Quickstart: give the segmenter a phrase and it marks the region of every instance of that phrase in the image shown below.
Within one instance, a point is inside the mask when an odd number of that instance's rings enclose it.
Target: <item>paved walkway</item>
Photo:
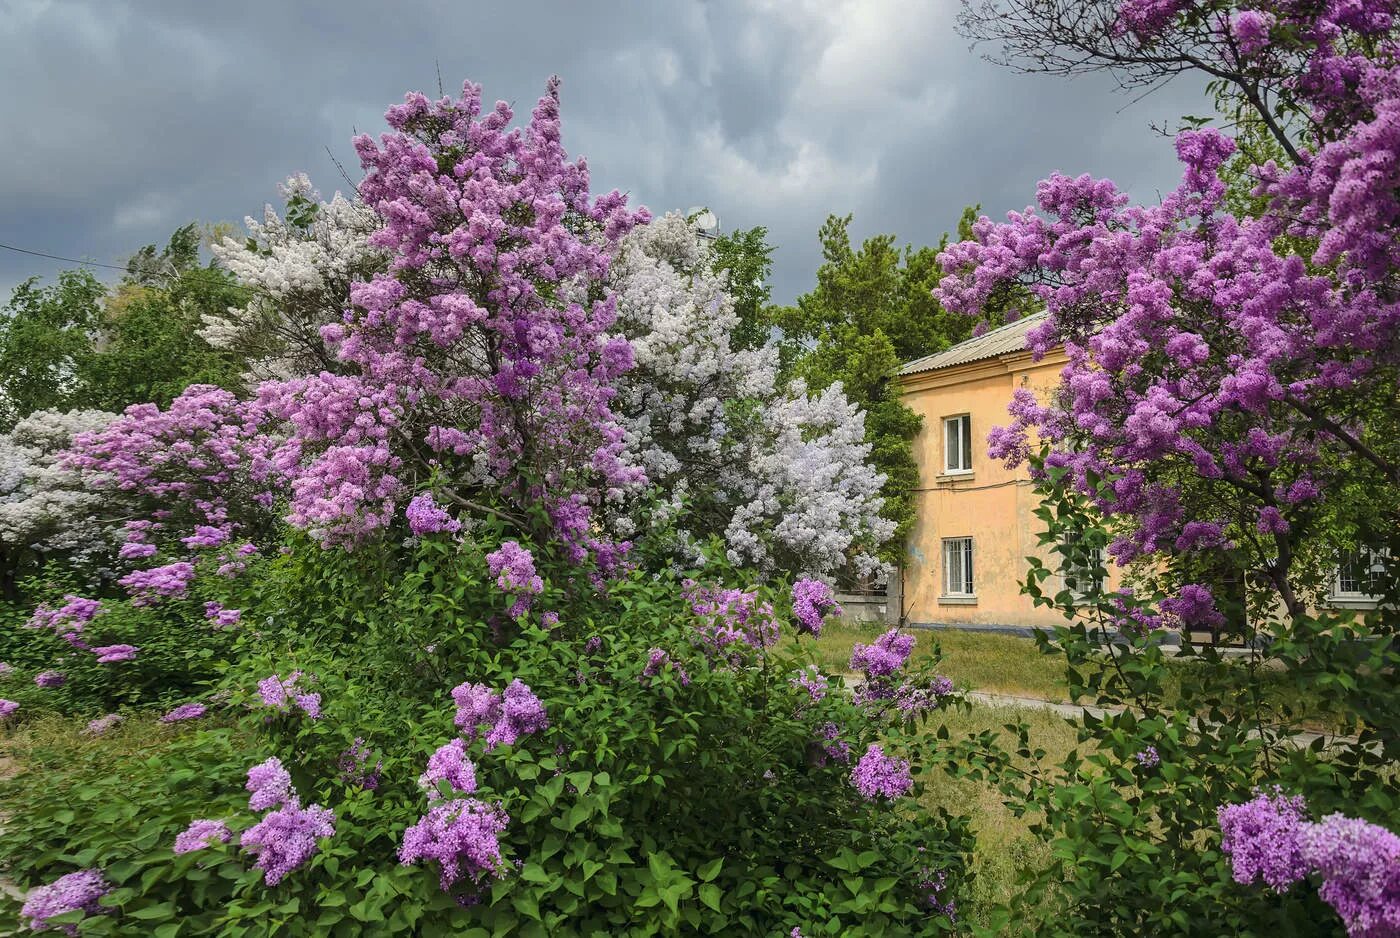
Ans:
[[[1087,705],[1077,705],[1024,696],[968,691],[963,694],[970,701],[985,706],[1043,710],[1053,712],[1071,720],[1079,720],[1085,712],[1101,720],[1106,715],[1120,713],[1127,709],[1121,707],[1108,709]],[[1325,734],[1304,731],[1288,735],[1287,740],[1304,749],[1318,739],[1323,739],[1326,746],[1358,742],[1356,737]],[[1252,730],[1247,734],[1252,738],[1259,735],[1257,730]],[[1198,721],[1192,720],[1193,725],[1198,725]]]

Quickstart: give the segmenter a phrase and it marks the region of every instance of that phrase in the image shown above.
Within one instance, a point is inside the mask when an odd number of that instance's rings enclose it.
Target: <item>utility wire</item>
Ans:
[[[130,273],[130,267],[114,265],[95,261],[80,259],[27,249],[0,242],[0,248],[22,254],[56,260],[85,266],[98,267]],[[255,294],[255,289],[236,282],[223,279],[212,279],[195,275],[202,268],[197,268],[181,273],[177,272],[178,279],[188,278],[202,280],[212,285]]]

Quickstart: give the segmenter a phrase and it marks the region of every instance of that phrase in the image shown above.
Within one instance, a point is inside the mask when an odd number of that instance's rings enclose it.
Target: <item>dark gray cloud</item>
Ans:
[[[818,259],[815,231],[829,212],[854,212],[857,236],[891,231],[914,243],[934,243],[972,202],[994,216],[1030,203],[1036,181],[1053,170],[1110,176],[1142,200],[1174,186],[1178,173],[1170,143],[1149,128],[1202,108],[1199,88],[1180,85],[1133,104],[1104,78],[1069,81],[1010,73],[983,62],[953,30],[954,0],[910,4],[875,0],[770,0],[766,2],[486,3],[244,2],[215,4],[142,0],[0,0],[0,123],[9,139],[0,188],[0,242],[113,263],[187,221],[236,221],[259,211],[285,176],[305,169],[325,192],[344,187],[326,146],[356,175],[351,133],[380,129],[382,110],[412,88],[436,93],[438,70],[450,92],[470,77],[526,114],[551,73],[562,75],[566,147],[589,158],[596,189],[622,188],[655,211],[708,203],[728,228],[767,225],[778,247],[774,296],[785,302],[809,287]],[[0,290],[31,274],[53,274],[61,265],[0,251]]]

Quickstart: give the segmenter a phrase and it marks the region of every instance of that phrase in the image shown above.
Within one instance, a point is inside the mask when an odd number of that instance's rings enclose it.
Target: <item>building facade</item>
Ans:
[[[905,620],[912,623],[1042,626],[1063,624],[1060,612],[1037,606],[1020,592],[1032,554],[1054,567],[1055,556],[1037,544],[1045,525],[1033,514],[1039,503],[1025,465],[1012,469],[988,456],[986,439],[991,427],[1010,423],[1007,407],[1015,388],[1027,388],[1043,400],[1056,385],[1066,358],[1056,351],[1036,362],[1025,348],[1027,331],[1043,318],[1034,315],[904,366],[898,377],[903,402],[923,418],[923,427],[913,444],[921,479],[916,495],[916,521],[905,551],[901,603]]]
[[[913,446],[920,473],[915,524],[906,547],[898,597],[891,593],[891,619],[901,614],[907,623],[1049,627],[1065,623],[1060,611],[1036,605],[1020,591],[1033,555],[1054,569],[1059,557],[1037,543],[1045,524],[1033,514],[1040,504],[1025,464],[1012,470],[987,454],[987,436],[992,427],[1011,423],[1007,408],[1014,390],[1026,387],[1044,402],[1056,386],[1067,358],[1057,349],[1036,362],[1026,347],[1026,332],[1044,319],[1034,315],[903,366],[898,376],[902,401],[924,420]],[[1385,568],[1381,556],[1374,551],[1360,550],[1342,556],[1322,606],[1368,610],[1376,607],[1376,579]],[[1120,578],[1110,562],[1108,588],[1116,587]],[[1045,583],[1046,592],[1059,591],[1061,583]],[[1215,584],[1218,596],[1230,585]]]

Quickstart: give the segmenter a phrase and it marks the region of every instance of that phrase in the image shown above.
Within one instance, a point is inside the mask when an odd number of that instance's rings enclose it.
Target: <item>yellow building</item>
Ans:
[[[1025,465],[1010,469],[987,454],[987,436],[992,427],[1011,423],[1007,408],[1015,388],[1028,388],[1043,402],[1058,383],[1066,358],[1058,348],[1037,362],[1025,348],[1027,331],[1045,318],[1040,313],[903,366],[898,377],[902,401],[923,418],[923,426],[913,445],[921,479],[915,498],[916,520],[905,550],[899,603],[891,591],[889,618],[902,614],[907,623],[1041,627],[1064,624],[1063,614],[1053,608],[1037,607],[1020,590],[1028,570],[1027,557],[1036,555],[1053,568],[1057,556],[1037,543],[1045,524],[1033,514],[1039,503]],[[1343,556],[1321,605],[1332,608],[1371,609],[1377,606],[1375,579],[1384,568],[1376,552],[1363,549]],[[1114,588],[1120,579],[1110,563],[1108,587]],[[1049,593],[1062,587],[1051,581],[1044,586]]]
[[[902,586],[902,609],[907,622],[1028,626],[1053,626],[1064,622],[1059,611],[1036,607],[1020,590],[1027,571],[1026,557],[1037,554],[1050,563],[1053,557],[1036,542],[1044,524],[1032,513],[1039,503],[1025,465],[1013,470],[988,456],[986,439],[991,427],[1010,423],[1007,407],[1015,388],[1028,388],[1044,401],[1057,382],[1066,358],[1057,351],[1036,362],[1025,348],[1026,332],[1044,317],[1034,315],[903,366],[898,377],[903,402],[923,418],[923,427],[913,446],[920,473],[920,486],[916,493],[916,522],[906,547]]]

